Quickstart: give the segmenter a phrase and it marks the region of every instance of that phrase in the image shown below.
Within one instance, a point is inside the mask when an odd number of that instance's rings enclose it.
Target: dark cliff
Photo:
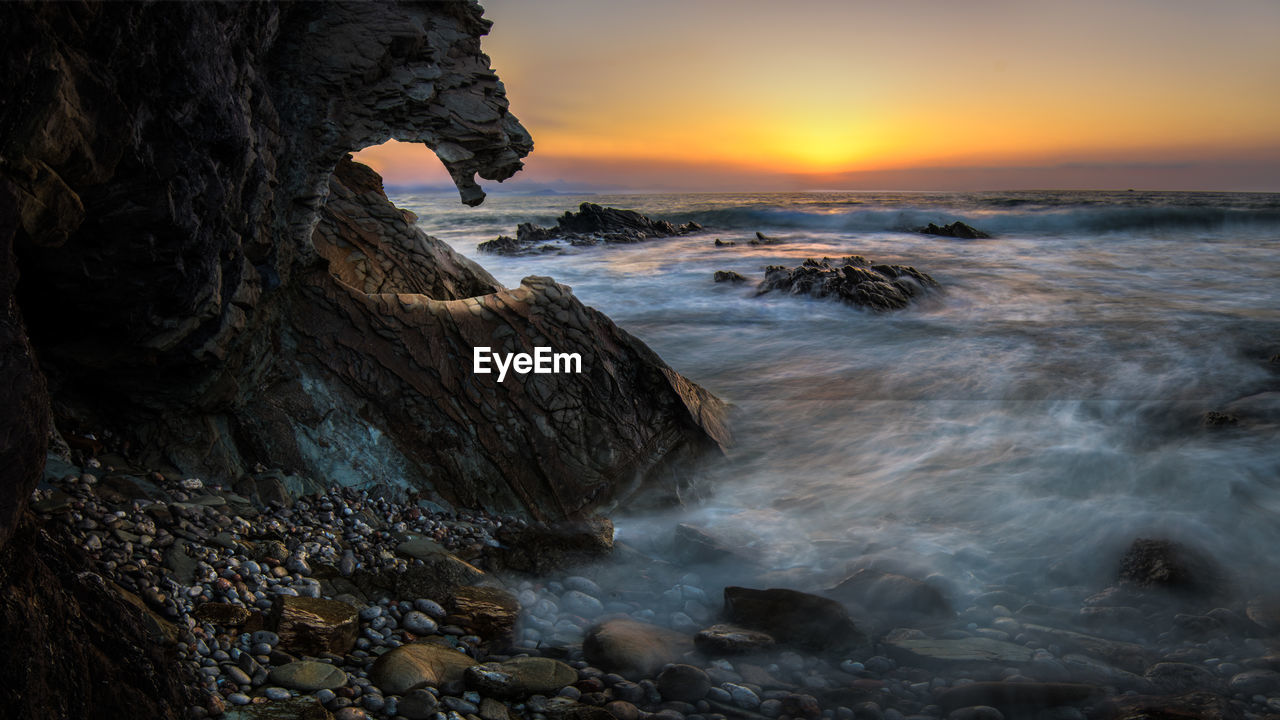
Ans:
[[[231,482],[257,464],[286,467],[322,482],[405,484],[455,502],[552,518],[588,512],[672,457],[724,441],[718,403],[559,286],[538,280],[509,293],[477,266],[419,231],[384,199],[377,177],[350,164],[342,179],[332,175],[346,153],[393,137],[426,143],[443,159],[468,204],[484,199],[474,177],[503,180],[519,169],[533,142],[508,110],[504,92],[478,42],[489,26],[474,2],[421,3],[5,5],[10,72],[6,74],[2,190],[17,269],[21,276],[6,320],[13,368],[30,370],[22,319],[48,380],[59,429],[123,426],[133,446],[155,465]],[[469,375],[471,343],[516,350],[549,343],[587,358],[584,376],[498,382]],[[15,398],[41,398],[39,373],[14,372]],[[42,425],[45,402],[14,406],[28,430]],[[38,437],[15,438],[5,446],[38,458]]]
[[[415,228],[412,217],[390,206],[374,173],[344,158],[348,153],[390,139],[421,142],[437,151],[468,205],[484,200],[475,178],[502,181],[520,169],[533,141],[508,109],[504,90],[479,45],[489,26],[474,1],[302,3],[0,3],[0,44],[5,50],[0,96],[0,547],[22,561],[3,577],[7,624],[32,615],[29,642],[47,645],[66,619],[102,617],[65,650],[0,690],[35,716],[101,716],[145,699],[147,715],[166,716],[189,700],[174,683],[66,698],[59,675],[110,652],[111,641],[145,648],[145,623],[113,589],[74,568],[82,560],[22,517],[51,438],[111,427],[141,463],[232,484],[260,465],[283,467],[324,484],[398,484],[458,504],[554,518],[586,514],[667,470],[672,462],[726,443],[722,403],[663,364],[650,350],[548,278],[529,278],[517,289],[502,288],[481,268]],[[503,382],[469,373],[473,345],[518,352],[541,344],[583,354],[582,375],[532,375]],[[135,673],[150,674],[163,658],[150,654],[131,665]]]

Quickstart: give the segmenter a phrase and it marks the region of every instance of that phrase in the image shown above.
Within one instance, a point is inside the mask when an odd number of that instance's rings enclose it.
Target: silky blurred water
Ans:
[[[1280,195],[1129,193],[669,195],[490,197],[481,208],[464,208],[452,196],[391,193],[394,202],[418,214],[421,227],[479,262],[508,287],[527,275],[550,275],[652,347],[674,368],[734,405],[735,446],[724,461],[699,468],[693,480],[702,498],[671,516],[619,520],[621,536],[668,532],[676,519],[750,536],[748,547],[773,567],[839,574],[852,560],[872,558],[917,573],[941,572],[958,584],[1095,582],[1111,574],[1125,545],[1135,537],[1155,535],[1187,541],[1240,570],[1268,560],[1280,541],[1280,436],[1275,427],[1214,432],[1199,427],[1201,415],[1242,396],[1280,387],[1265,358],[1280,350]],[[945,289],[905,312],[879,315],[829,301],[773,294],[753,296],[764,266],[857,253],[877,262],[910,264],[932,275]],[[517,257],[480,255],[474,247],[527,221],[545,225],[585,200],[674,221],[698,220],[707,232],[686,237]],[[963,220],[998,237],[969,241],[918,235],[911,227]],[[735,270],[753,281],[739,286],[711,282],[715,270]],[[783,244],[755,247],[745,244],[757,231],[784,239]],[[739,243],[733,248],[714,248],[715,238]]]

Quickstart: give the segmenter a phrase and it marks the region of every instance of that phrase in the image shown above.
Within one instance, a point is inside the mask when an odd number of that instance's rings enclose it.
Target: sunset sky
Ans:
[[[483,45],[506,86],[513,110],[535,139],[526,170],[505,184],[517,190],[541,187],[708,190],[1105,188],[1280,190],[1280,1],[1228,0],[1213,3],[1176,0],[901,2],[718,0],[481,0],[495,27]],[[446,184],[447,175],[425,147],[393,144],[360,153],[393,184]]]

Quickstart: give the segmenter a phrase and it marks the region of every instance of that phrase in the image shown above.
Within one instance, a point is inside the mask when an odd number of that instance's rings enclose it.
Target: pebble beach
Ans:
[[[233,488],[126,467],[109,455],[51,460],[31,504],[49,529],[69,536],[88,554],[104,582],[116,584],[150,616],[156,642],[173,646],[177,668],[199,685],[204,701],[189,708],[189,718],[317,717],[452,720],[554,719],[633,720],[992,718],[1112,718],[1129,705],[1171,703],[1170,692],[1192,690],[1248,718],[1280,712],[1280,656],[1273,655],[1266,603],[1192,613],[1186,595],[1130,581],[1091,594],[1084,588],[1057,588],[1056,604],[997,588],[967,598],[941,591],[942,581],[863,571],[825,594],[844,598],[842,603],[814,594],[763,585],[779,575],[763,568],[756,589],[723,585],[715,565],[732,551],[696,527],[679,525],[666,552],[614,543],[612,523],[602,518],[557,526],[457,509],[384,487],[376,491],[336,488],[295,496],[296,478],[266,469]]]

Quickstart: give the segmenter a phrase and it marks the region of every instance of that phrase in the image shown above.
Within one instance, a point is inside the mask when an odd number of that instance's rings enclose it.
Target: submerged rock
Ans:
[[[605,559],[614,551],[614,525],[608,518],[599,516],[581,520],[556,523],[534,523],[519,527],[504,527],[499,532],[497,538],[501,545],[488,551],[486,556],[491,566],[535,574],[543,574]]]
[[[898,574],[881,572],[871,569],[863,569],[842,581],[825,594],[842,601],[856,603],[867,610],[892,616],[913,615],[948,617],[954,615],[951,605],[939,590],[923,582]]]
[[[653,220],[635,211],[612,208],[585,202],[580,205],[578,212],[567,212],[558,219],[554,227],[546,228],[527,223],[518,225],[516,238],[503,236],[476,246],[482,252],[500,254],[518,254],[533,251],[551,250],[564,244],[572,246],[590,246],[604,244],[641,242],[649,239],[676,236],[701,231],[702,227],[693,221],[677,226],[665,220]]]
[[[993,236],[960,221],[956,221],[950,224],[941,226],[931,222],[925,228],[920,228],[916,231],[922,234],[961,239],[987,239]]]
[[[883,643],[889,656],[901,663],[920,667],[954,669],[988,664],[1015,665],[1029,662],[1034,654],[1027,647],[985,637],[976,637],[949,639],[927,637],[917,631],[897,631],[884,638]]]
[[[754,653],[770,649],[775,643],[774,638],[769,634],[727,624],[717,624],[698,632],[694,638],[694,643],[699,650],[709,655],[726,655]]]
[[[1132,543],[1121,560],[1118,576],[1122,582],[1129,582],[1141,588],[1152,588],[1199,596],[1209,595],[1220,589],[1221,573],[1213,562],[1205,555],[1180,543],[1162,539],[1139,538]]]
[[[762,590],[731,586],[724,589],[724,615],[730,622],[767,633],[780,643],[796,645],[815,650],[850,650],[865,643],[867,638],[859,631],[843,606],[831,599],[793,590],[774,588]]]
[[[1022,713],[1033,713],[1038,709],[1072,704],[1099,699],[1102,693],[1099,688],[1084,684],[1059,682],[1014,682],[997,681],[993,682],[976,682],[943,690],[936,698],[938,704],[945,710],[976,706],[995,707],[1014,717],[1023,717]]]
[[[715,271],[713,276],[714,282],[719,283],[725,282],[736,283],[746,282],[747,278],[734,271],[727,271],[721,270],[719,271]]]
[[[912,267],[900,265],[872,265],[863,257],[855,255],[838,259],[824,258],[820,260],[808,259],[797,267],[771,266],[766,268],[765,279],[758,284],[757,293],[762,294],[777,290],[823,298],[836,297],[852,305],[883,311],[905,308],[924,292],[938,287],[938,283],[928,275]]]

